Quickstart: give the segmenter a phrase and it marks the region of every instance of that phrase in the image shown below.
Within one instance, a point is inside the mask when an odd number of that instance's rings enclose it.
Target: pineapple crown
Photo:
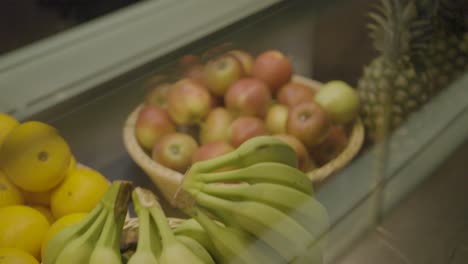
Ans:
[[[373,21],[367,26],[370,30],[370,37],[373,39],[375,48],[382,54],[387,61],[392,63],[406,56],[407,56],[417,69],[423,68],[423,55],[426,49],[429,36],[430,24],[427,20],[420,19],[418,15],[418,9],[415,0],[408,0],[403,3],[402,0],[381,0],[380,3],[374,6],[375,11],[370,12],[369,16]]]

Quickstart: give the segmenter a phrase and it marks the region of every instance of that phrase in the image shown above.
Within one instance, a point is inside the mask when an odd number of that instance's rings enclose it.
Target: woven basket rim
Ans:
[[[167,200],[172,203],[174,196],[184,177],[184,175],[178,172],[168,168],[152,160],[139,145],[135,136],[134,129],[138,114],[144,104],[140,104],[131,112],[127,119],[123,128],[123,137],[124,145],[127,151],[136,164],[145,171],[145,172],[161,191]],[[344,150],[334,159],[320,167],[307,172],[306,173],[312,183],[318,183],[323,181],[344,167],[355,157],[362,147],[364,139],[364,125],[359,117],[353,122],[348,143]],[[291,81],[301,83],[315,90],[319,90],[322,85],[321,82],[298,75],[294,75]]]

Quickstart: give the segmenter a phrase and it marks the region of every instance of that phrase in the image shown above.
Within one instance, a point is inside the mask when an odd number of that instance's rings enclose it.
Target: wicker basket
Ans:
[[[128,116],[123,129],[123,138],[124,144],[131,158],[136,162],[138,166],[142,168],[152,181],[160,190],[166,199],[171,202],[179,187],[183,179],[184,175],[178,172],[168,168],[152,160],[150,156],[139,146],[135,136],[134,130],[137,117],[142,105],[140,105]],[[334,159],[322,166],[306,173],[313,183],[318,183],[323,181],[341,169],[352,160],[359,151],[363,143],[364,137],[364,127],[359,117],[351,126],[348,144],[344,150]],[[293,76],[293,81],[304,84],[315,90],[320,89],[322,83],[300,76]]]

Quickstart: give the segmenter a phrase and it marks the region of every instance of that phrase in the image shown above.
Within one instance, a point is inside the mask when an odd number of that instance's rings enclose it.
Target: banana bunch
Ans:
[[[312,185],[307,176],[297,168],[297,159],[295,153],[288,145],[277,139],[266,135],[248,140],[234,151],[214,159],[195,163],[186,175],[181,189],[175,198],[175,204],[195,219],[206,232],[212,245],[205,246],[218,263],[299,263],[318,264],[323,262],[322,245],[321,241],[328,228],[328,217],[325,209],[313,196]],[[221,170],[226,167],[235,169]],[[202,237],[198,231],[198,239]]]
[[[189,236],[181,235],[175,235],[161,207],[153,193],[151,191],[137,187],[132,193],[132,197],[139,223],[138,234],[138,240],[136,252],[130,258],[127,264],[138,264],[142,263],[149,264],[167,264],[182,263],[205,264],[215,264],[209,252],[195,239]]]
[[[66,228],[61,231],[51,239],[47,246],[43,260],[43,264],[81,264],[85,263],[94,264],[113,264],[122,263],[120,252],[120,242],[121,234],[127,212],[128,204],[131,197],[132,185],[130,182],[122,181],[114,181],[97,206],[79,223]]]

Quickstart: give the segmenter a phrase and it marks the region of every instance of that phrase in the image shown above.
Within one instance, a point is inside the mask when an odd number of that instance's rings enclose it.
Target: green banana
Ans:
[[[203,246],[211,255],[215,251],[214,246],[205,230],[203,228],[194,218],[189,218],[184,221],[173,228],[174,234],[177,236],[184,236],[189,237],[195,240]]]
[[[307,251],[300,256],[297,257],[289,263],[293,264],[321,264],[324,262],[323,255],[322,251],[319,245],[315,244],[312,244]]]
[[[136,252],[131,256],[127,264],[140,264],[142,263],[155,264],[159,263],[157,259],[161,250],[161,244],[158,238],[159,238],[158,232],[155,224],[152,219],[148,208],[157,204],[147,197],[148,193],[137,187],[132,194],[132,199],[136,213],[138,217],[138,240]]]
[[[185,263],[204,264],[203,260],[201,259],[180,241],[176,238],[165,214],[157,200],[156,196],[151,191],[137,187],[134,192],[138,193],[141,204],[147,207],[152,219],[156,225],[161,243],[161,251],[158,257],[159,263],[164,264]]]
[[[210,172],[227,167],[236,167],[241,168],[251,166],[251,165],[263,162],[277,162],[297,168],[298,164],[297,156],[294,150],[287,144],[281,140],[271,136],[258,136],[248,140],[239,146],[236,150],[212,159],[195,163],[192,167],[193,170],[197,172]]]
[[[186,178],[183,183],[183,189],[191,193],[196,192],[199,187],[200,183],[207,183],[222,182],[226,183],[233,182],[237,183],[240,181],[246,182],[251,184],[264,182],[269,183],[273,183],[291,187],[309,195],[312,193],[312,184],[309,178],[304,173],[297,169],[284,164],[273,162],[262,162],[248,167],[226,171],[207,173],[194,173],[186,175]]]
[[[311,196],[292,188],[278,184],[266,183],[247,184],[247,183],[230,184],[216,183],[199,185],[199,191],[218,197],[235,201],[254,201],[266,204],[276,208],[287,214],[294,219],[304,227],[315,237],[320,237],[327,231],[329,224],[327,212],[321,204]]]
[[[181,242],[195,254],[203,261],[203,263],[211,264],[215,264],[215,263],[212,257],[206,248],[201,245],[198,241],[190,237],[181,235],[176,235],[176,238]]]
[[[228,225],[232,223],[241,227],[256,237],[264,242],[279,253],[287,262],[291,261],[295,258],[304,254],[309,246],[316,242],[316,238],[292,218],[286,214],[275,208],[259,202],[251,201],[230,201],[199,192],[196,196],[197,205],[207,208],[220,217],[222,221]]]
[[[259,244],[247,233],[239,229],[221,225],[217,223],[203,212],[201,209],[196,209],[192,212],[194,217],[206,231],[212,241],[215,248],[214,256],[218,263],[227,263],[231,264],[238,263],[254,264],[259,263],[280,263],[281,258],[274,257],[274,254],[268,255],[268,251],[264,248],[260,248]]]

